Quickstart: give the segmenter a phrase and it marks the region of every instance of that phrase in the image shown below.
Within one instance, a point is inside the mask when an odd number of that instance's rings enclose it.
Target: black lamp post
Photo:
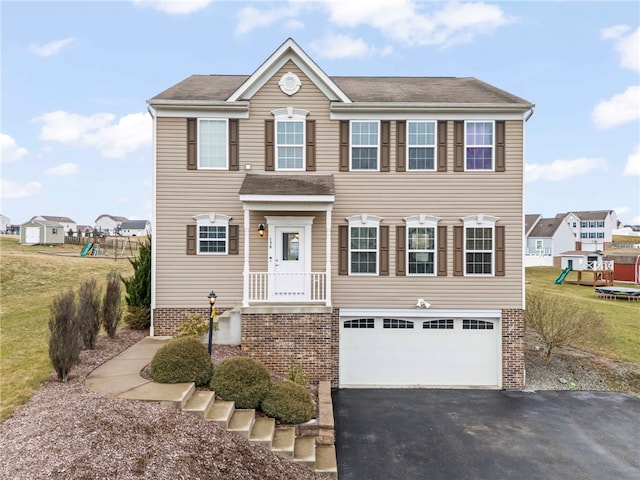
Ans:
[[[208,352],[210,356],[212,354],[213,332],[214,327],[213,323],[216,316],[215,304],[217,296],[212,290],[208,296],[210,307],[209,329],[208,344]]]

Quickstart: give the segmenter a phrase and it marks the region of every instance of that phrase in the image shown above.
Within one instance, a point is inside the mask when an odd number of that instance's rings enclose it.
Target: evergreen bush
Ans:
[[[205,346],[198,340],[192,337],[173,338],[156,352],[150,365],[150,374],[154,381],[161,383],[173,383],[194,382],[199,386],[208,384],[213,374],[213,364]]]
[[[138,248],[138,257],[129,260],[134,270],[133,276],[126,278],[121,278],[125,286],[126,293],[125,297],[130,318],[125,320],[132,328],[144,330],[150,326],[151,288],[151,240],[149,236],[140,241]]]
[[[266,414],[279,420],[287,424],[297,424],[306,422],[310,420],[315,412],[315,406],[311,394],[302,386],[290,380],[284,380],[281,382],[273,384],[268,394],[262,403],[262,411]]]
[[[58,380],[66,382],[71,369],[79,360],[79,356],[81,349],[81,341],[77,318],[74,292],[70,290],[55,297],[50,306],[50,313],[48,326],[50,331],[49,346],[49,356],[53,367],[57,375]]]
[[[81,284],[78,291],[78,308],[77,313],[79,326],[83,343],[85,349],[94,349],[95,347],[100,327],[100,291],[97,286],[97,280],[93,278]]]
[[[222,399],[235,402],[237,408],[246,409],[258,408],[271,387],[271,380],[269,372],[262,363],[250,357],[238,356],[225,359],[217,366],[210,386]]]
[[[107,276],[107,281],[106,290],[102,306],[102,312],[101,321],[103,327],[110,338],[114,338],[115,336],[118,325],[122,317],[121,298],[121,279],[119,274],[115,271],[110,271]]]
[[[129,306],[123,320],[131,329],[138,330],[144,330],[150,327],[150,308],[144,307],[137,307]]]

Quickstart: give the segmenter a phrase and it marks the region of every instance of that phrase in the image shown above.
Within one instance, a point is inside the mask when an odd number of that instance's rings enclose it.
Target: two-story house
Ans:
[[[559,217],[549,218],[543,218],[539,215],[525,215],[525,224],[526,246],[524,262],[526,266],[554,266],[559,267],[561,263],[561,254],[566,251],[575,249],[576,244],[574,235],[568,223]]]
[[[96,218],[95,223],[95,229],[99,232],[104,235],[114,235],[118,229],[121,223],[128,220],[126,217],[120,216],[116,216],[108,214],[101,214]]]
[[[208,292],[216,291],[218,316],[235,315],[241,323],[242,349],[280,372],[296,361],[314,379],[330,379],[334,386],[423,386],[521,388],[524,384],[523,172],[525,123],[533,111],[532,103],[474,78],[372,77],[330,77],[290,38],[250,75],[192,75],[149,100],[155,138],[153,244],[152,335],[171,335],[191,313],[208,314]]]
[[[557,217],[564,219],[571,229],[575,237],[577,244],[577,249],[584,251],[603,251],[611,248],[613,230],[618,229],[618,221],[616,212],[613,210],[606,210],[602,211],[574,211],[567,213],[558,214]]]

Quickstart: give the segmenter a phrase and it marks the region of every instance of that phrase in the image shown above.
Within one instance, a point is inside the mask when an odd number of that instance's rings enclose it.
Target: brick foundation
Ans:
[[[502,389],[521,389],[525,387],[525,380],[524,337],[525,330],[524,323],[524,311],[520,309],[504,309],[502,312]]]

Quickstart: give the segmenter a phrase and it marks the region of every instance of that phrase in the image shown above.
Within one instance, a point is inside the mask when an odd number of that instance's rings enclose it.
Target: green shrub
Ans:
[[[146,307],[129,306],[127,310],[127,314],[124,318],[124,322],[132,329],[137,330],[144,330],[150,327],[150,309]]]
[[[301,366],[295,362],[291,362],[286,372],[285,377],[286,379],[291,381],[306,388],[308,381],[308,376],[304,372]]]
[[[250,357],[238,356],[226,359],[217,366],[210,386],[223,400],[234,401],[237,408],[245,409],[258,408],[271,387],[271,380],[269,372],[262,363]]]
[[[78,363],[82,342],[78,326],[74,292],[70,290],[56,296],[50,306],[49,327],[50,334],[49,343],[49,356],[53,367],[57,375],[58,380],[66,382],[72,366]]]
[[[270,416],[280,420],[284,423],[289,424],[297,424],[306,422],[310,420],[315,412],[315,406],[311,394],[302,386],[290,380],[285,380],[281,382],[273,384],[268,394],[262,403],[262,411]]]
[[[161,383],[172,383],[195,382],[197,386],[207,385],[211,379],[213,372],[213,364],[205,346],[195,338],[189,337],[173,338],[156,352],[150,364],[150,374],[154,381]]]
[[[178,332],[175,337],[183,337],[188,336],[200,339],[204,334],[208,332],[209,328],[208,324],[204,321],[202,315],[198,314],[192,315],[180,325]]]

